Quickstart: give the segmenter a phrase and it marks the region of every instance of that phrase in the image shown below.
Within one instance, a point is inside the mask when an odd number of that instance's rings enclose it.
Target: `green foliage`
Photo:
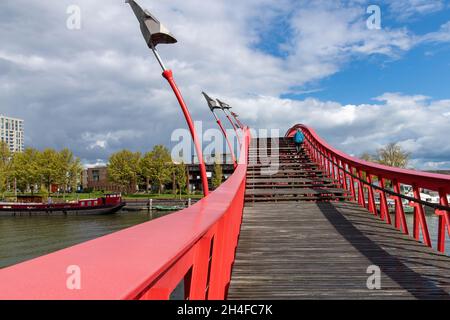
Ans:
[[[223,180],[223,172],[221,164],[217,160],[214,166],[214,171],[213,175],[212,182],[214,188],[217,188],[222,184]]]
[[[46,149],[42,152],[32,148],[27,148],[21,153],[14,153],[10,158],[7,175],[10,185],[14,180],[17,189],[23,192],[31,191],[31,194],[44,190],[46,194],[50,194],[51,184],[56,184],[63,188],[64,192],[70,188],[74,191],[78,183],[80,174],[82,170],[80,159],[74,157],[71,151],[65,149],[60,152],[53,149]]]
[[[115,153],[109,158],[108,175],[108,179],[112,182],[120,186],[124,192],[128,188],[136,185],[138,181],[138,175],[140,171],[140,160],[141,156],[140,152],[134,153],[128,150],[122,150],[122,151]]]
[[[8,179],[10,174],[11,156],[10,151],[8,146],[5,142],[1,141],[0,142],[0,191],[2,194],[6,191],[7,187]]]
[[[376,161],[375,160],[374,157],[370,154],[366,152],[362,154],[359,158],[365,161],[372,162]]]
[[[165,147],[161,145],[155,146],[151,152],[147,153],[144,157],[145,161],[141,165],[141,172],[145,172],[145,176],[154,184],[158,186],[158,193],[161,194],[163,185],[170,182],[172,177],[173,167],[171,156],[169,150]]]
[[[180,198],[181,200],[182,191],[186,188],[188,180],[187,176],[186,167],[183,163],[179,164],[174,164],[173,167],[173,172],[175,181],[179,191]]]
[[[146,184],[146,192],[149,193],[150,191],[151,182],[152,174],[152,154],[149,152],[144,155],[144,157],[140,159],[139,167],[141,176],[142,176]]]
[[[41,182],[41,178],[40,174],[41,172],[38,161],[39,157],[39,151],[31,148],[26,148],[23,153],[18,153],[14,154],[12,161],[12,174],[16,181],[18,189],[24,191],[30,189],[32,193],[39,190],[35,190],[35,186]]]
[[[81,163],[80,159],[74,157],[73,153],[67,148],[61,151],[56,157],[58,162],[57,169],[57,183],[62,186],[65,194],[65,190],[71,189],[72,191],[76,189],[80,175],[83,169]]]
[[[373,162],[393,167],[406,168],[408,164],[410,157],[410,153],[406,152],[396,143],[390,143],[382,148],[378,150],[376,155],[372,155],[368,153],[365,153],[360,156],[360,159],[371,162]]]
[[[38,154],[37,162],[39,169],[42,182],[46,188],[48,193],[51,193],[51,185],[56,184],[61,181],[61,159],[57,151],[53,149],[48,148]]]
[[[1,141],[0,148],[0,194],[3,194],[15,184],[19,192],[26,193],[31,192],[31,194],[40,193],[45,197],[50,195],[52,185],[58,185],[63,191],[63,197],[66,198],[66,192],[74,192],[80,182],[81,173],[83,169],[80,160],[68,148],[59,151],[49,148],[42,151],[28,147],[24,152],[11,154],[7,145]],[[157,185],[160,195],[164,185],[172,181],[174,186],[174,193],[180,192],[180,196],[188,184],[187,169],[184,164],[173,164],[169,150],[163,146],[159,145],[154,147],[152,151],[141,157],[141,153],[136,153],[126,150],[120,151],[110,156],[108,170],[108,177],[110,181],[120,186],[124,192],[132,189],[139,184],[141,178],[146,179],[148,192],[150,183]],[[69,193],[68,198],[74,198]]]
[[[384,147],[378,150],[377,152],[379,160],[377,161],[380,163],[388,166],[402,168],[406,168],[408,164],[410,157],[410,153],[405,151],[396,143],[391,143]]]

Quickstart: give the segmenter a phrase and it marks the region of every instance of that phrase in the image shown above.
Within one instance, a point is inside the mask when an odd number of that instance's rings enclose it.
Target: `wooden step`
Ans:
[[[328,178],[315,179],[305,178],[299,178],[295,179],[287,178],[247,178],[247,182],[248,184],[253,183],[288,183],[286,184],[293,183],[298,183],[303,182],[307,183],[314,182],[335,182],[335,180]]]
[[[337,188],[297,188],[285,189],[281,188],[277,189],[274,189],[247,189],[245,195],[250,196],[285,195],[311,195],[326,194],[341,195],[349,193],[343,189]]]
[[[314,196],[282,196],[262,197],[245,197],[245,202],[248,203],[265,202],[265,203],[288,202],[305,202],[303,201],[312,202],[319,202],[342,201],[347,201],[351,198],[347,196],[325,195],[318,195]]]

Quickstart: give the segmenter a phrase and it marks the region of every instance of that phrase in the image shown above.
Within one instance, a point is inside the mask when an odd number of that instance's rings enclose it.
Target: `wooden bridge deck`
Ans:
[[[269,199],[265,202],[248,201],[245,206],[242,227],[228,295],[230,300],[250,299],[450,299],[450,257],[443,255],[405,235],[356,204],[349,202],[328,201],[316,202],[295,200],[283,202],[274,202]],[[378,266],[381,270],[381,290],[369,290],[366,283],[370,275],[366,272],[370,266]],[[248,185],[249,194],[253,192],[250,185]]]
[[[383,222],[355,204],[346,202],[320,203],[255,203],[245,207],[243,224],[229,291],[228,299],[406,299],[410,298],[429,299],[450,299],[450,257],[442,255],[407,236],[403,235],[393,227]],[[366,285],[368,277],[367,268],[372,265],[378,266],[382,269],[381,282],[381,290],[369,290]]]

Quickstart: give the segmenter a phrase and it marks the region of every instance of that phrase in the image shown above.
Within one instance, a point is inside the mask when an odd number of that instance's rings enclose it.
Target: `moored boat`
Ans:
[[[124,207],[125,204],[122,200],[121,195],[114,194],[94,199],[85,199],[72,202],[62,203],[0,203],[0,216],[16,216],[39,215],[102,215],[115,213]]]
[[[152,207],[152,208],[157,211],[179,211],[185,209],[185,207],[179,206],[170,206],[156,205]]]

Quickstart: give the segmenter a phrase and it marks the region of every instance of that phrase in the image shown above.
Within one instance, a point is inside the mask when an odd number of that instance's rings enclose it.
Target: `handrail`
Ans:
[[[28,299],[75,300],[168,299],[180,283],[184,281],[185,299],[196,300],[212,299],[219,300],[226,298],[242,219],[244,200],[250,130],[245,128],[239,163],[233,175],[216,190],[189,208],[167,216],[53,253],[42,257],[0,270],[0,299]],[[72,280],[77,286],[71,285]]]
[[[360,205],[369,209],[373,214],[378,215],[389,224],[391,223],[387,201],[387,194],[395,201],[395,225],[397,229],[402,230],[405,234],[409,234],[402,199],[408,200],[410,206],[414,208],[414,227],[413,235],[416,240],[421,241],[420,232],[422,232],[422,241],[428,246],[432,246],[425,214],[424,206],[433,208],[439,217],[437,244],[438,251],[445,252],[445,244],[446,234],[450,234],[450,209],[447,196],[450,192],[450,176],[446,175],[428,173],[411,170],[395,168],[369,162],[352,157],[332,147],[319,137],[312,128],[300,124],[294,126],[286,132],[286,137],[292,137],[299,128],[305,136],[305,145],[310,157],[320,165],[333,179],[337,180],[342,187],[351,193],[353,201],[357,201]],[[422,200],[420,196],[420,189],[426,189],[439,192],[440,204],[435,204]],[[410,185],[413,190],[413,197],[401,194],[401,185]],[[379,194],[380,203],[378,209],[375,200],[375,193]],[[388,180],[392,186],[393,190],[386,188]],[[378,180],[379,186],[373,183],[374,176]],[[368,200],[365,199],[366,193]]]

